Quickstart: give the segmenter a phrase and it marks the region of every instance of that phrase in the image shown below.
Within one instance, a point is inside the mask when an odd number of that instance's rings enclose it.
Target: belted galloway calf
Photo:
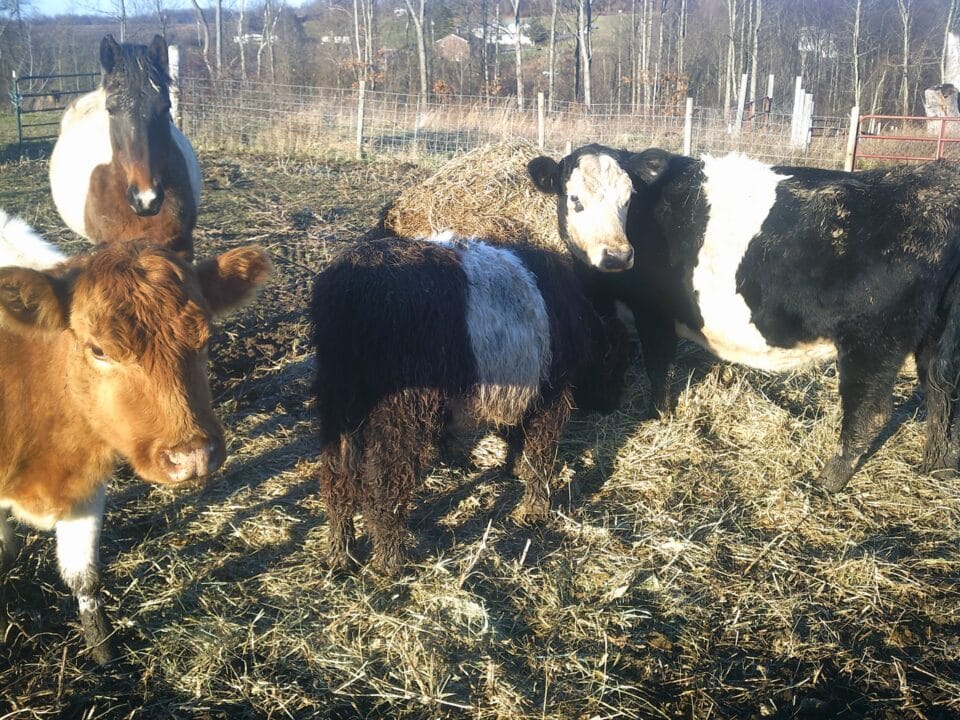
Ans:
[[[17,553],[10,515],[38,529],[55,530],[60,575],[77,599],[84,636],[96,662],[110,660],[109,628],[99,600],[98,544],[104,508],[106,483],[119,459],[126,459],[140,478],[158,484],[176,484],[209,475],[221,466],[225,455],[224,433],[212,409],[206,367],[212,317],[246,302],[268,277],[270,264],[264,252],[256,247],[238,248],[192,266],[167,249],[136,244],[117,244],[65,259],[24,225],[6,220],[0,233],[0,566],[9,563]]]
[[[832,492],[844,487],[890,414],[894,382],[907,356],[914,353],[927,407],[926,469],[955,469],[960,455],[956,398],[960,363],[960,165],[947,161],[850,173],[803,167],[768,166],[742,156],[689,158],[652,148],[638,153],[590,144],[557,161],[543,155],[530,161],[527,168],[539,190],[556,195],[559,230],[574,256],[591,298],[611,314],[614,300],[623,301],[634,314],[658,411],[670,411],[669,388],[678,336],[693,340],[723,359],[767,370],[784,370],[837,358],[843,416],[839,448],[820,472],[821,485]]]
[[[401,566],[409,499],[422,478],[436,444],[446,445],[471,428],[490,427],[505,436],[517,460],[515,470],[526,483],[520,513],[528,520],[542,520],[549,512],[549,486],[558,445],[573,406],[573,390],[583,407],[609,411],[617,405],[631,351],[624,326],[617,320],[602,321],[583,296],[565,258],[553,252],[528,246],[496,246],[446,235],[424,240],[388,239],[366,240],[341,253],[314,281],[312,308],[317,359],[316,389],[322,455],[321,486],[329,521],[329,557],[332,567],[346,567],[353,555],[355,511],[361,510],[379,570],[393,572]]]

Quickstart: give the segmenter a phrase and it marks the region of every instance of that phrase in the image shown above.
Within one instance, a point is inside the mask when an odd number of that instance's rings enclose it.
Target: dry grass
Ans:
[[[453,230],[459,234],[504,240],[528,239],[539,245],[562,250],[564,246],[557,232],[555,199],[538,191],[527,175],[526,166],[530,160],[542,154],[535,143],[520,140],[488,144],[445,163],[438,171],[424,180],[404,186],[384,214],[383,226],[403,236],[424,236],[444,230]]]
[[[622,409],[608,416],[576,415],[560,451],[553,515],[543,527],[520,526],[510,516],[523,492],[500,468],[504,448],[490,438],[478,444],[473,471],[439,467],[419,494],[412,521],[418,563],[401,579],[387,582],[365,571],[340,578],[324,571],[325,519],[315,486],[317,455],[308,389],[312,365],[305,317],[310,278],[337,245],[362,235],[401,183],[427,174],[421,168],[383,163],[297,163],[241,156],[202,156],[207,182],[198,253],[254,241],[271,246],[278,278],[258,305],[225,323],[211,366],[217,407],[230,433],[230,458],[221,474],[205,487],[176,493],[139,484],[123,471],[112,485],[103,544],[107,609],[116,624],[123,661],[98,671],[85,655],[74,608],[57,577],[51,537],[23,530],[26,544],[2,598],[14,622],[0,645],[0,718],[481,718],[939,718],[960,717],[960,485],[917,473],[923,431],[909,368],[897,388],[898,409],[885,442],[840,496],[826,496],[811,481],[835,442],[838,421],[837,380],[833,367],[783,377],[712,363],[702,352],[684,345],[679,408],[669,421],[643,422],[648,388],[637,365]],[[57,239],[68,240],[50,206],[42,163],[0,165],[0,206],[22,214]]]

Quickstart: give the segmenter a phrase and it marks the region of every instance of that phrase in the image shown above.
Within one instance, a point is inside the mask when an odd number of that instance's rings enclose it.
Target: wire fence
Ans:
[[[523,138],[536,143],[542,131],[544,152],[559,155],[566,149],[593,142],[632,149],[657,147],[682,152],[685,117],[684,106],[660,106],[635,112],[618,105],[595,105],[588,109],[575,103],[555,103],[551,112],[540,116],[535,100],[528,109],[518,110],[515,98],[438,96],[423,104],[417,96],[367,90],[363,94],[363,122],[359,142],[365,155],[433,156],[446,157],[497,141]],[[351,157],[357,153],[360,92],[357,88],[328,88],[183,77],[180,103],[183,127],[190,140],[201,146],[303,154],[319,154]],[[790,147],[791,115],[772,113],[757,116],[736,134],[724,112],[695,107],[691,119],[691,155],[714,154],[739,151],[766,162],[841,167],[846,146],[847,118],[816,117],[813,136],[806,149]]]

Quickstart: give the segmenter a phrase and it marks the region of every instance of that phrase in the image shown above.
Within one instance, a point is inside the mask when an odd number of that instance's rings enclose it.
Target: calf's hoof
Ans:
[[[550,507],[549,500],[541,499],[531,499],[525,498],[521,503],[517,511],[517,516],[520,522],[530,525],[536,525],[544,523],[549,517]]]
[[[394,578],[399,576],[406,566],[408,559],[407,555],[401,547],[396,549],[380,550],[376,552],[371,563],[374,571],[381,576],[388,578]]]
[[[85,641],[93,660],[99,665],[105,665],[113,659],[114,655],[110,638],[111,630],[105,616],[99,608],[83,612],[79,613]]]
[[[835,493],[841,491],[847,484],[854,473],[855,466],[852,465],[839,456],[834,456],[825,465],[819,477],[818,482],[828,493]]]

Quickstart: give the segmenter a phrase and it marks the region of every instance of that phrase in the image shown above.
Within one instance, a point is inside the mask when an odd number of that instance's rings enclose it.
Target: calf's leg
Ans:
[[[522,453],[517,463],[516,472],[525,483],[525,492],[520,507],[521,518],[529,522],[544,521],[549,516],[550,502],[550,481],[553,475],[558,446],[570,416],[573,404],[571,391],[566,389],[530,413],[522,423]]]
[[[62,578],[77,599],[84,638],[94,660],[100,665],[112,660],[113,654],[109,643],[110,627],[101,607],[100,596],[99,555],[99,542],[105,502],[105,487],[101,486],[90,499],[74,508],[69,518],[57,522],[55,527],[59,570]]]
[[[440,434],[443,409],[440,392],[424,389],[402,391],[382,401],[369,415],[363,431],[363,455],[360,472],[364,520],[373,548],[373,565],[379,571],[388,575],[397,574],[406,560],[405,549],[410,498],[421,479],[424,466],[429,462],[433,445]]]
[[[355,531],[353,519],[359,487],[359,472],[360,452],[356,445],[356,439],[344,433],[338,438],[325,443],[321,453],[320,485],[322,497],[326,508],[328,523],[328,559],[330,567],[335,570],[347,569],[354,560]]]
[[[888,419],[892,408],[892,397],[893,387],[907,351],[899,352],[889,350],[878,356],[877,348],[865,343],[853,347],[843,346],[838,347],[838,361],[842,415],[839,452],[826,463],[819,477],[820,484],[829,492],[836,492],[843,489],[853,474],[858,463]]]

